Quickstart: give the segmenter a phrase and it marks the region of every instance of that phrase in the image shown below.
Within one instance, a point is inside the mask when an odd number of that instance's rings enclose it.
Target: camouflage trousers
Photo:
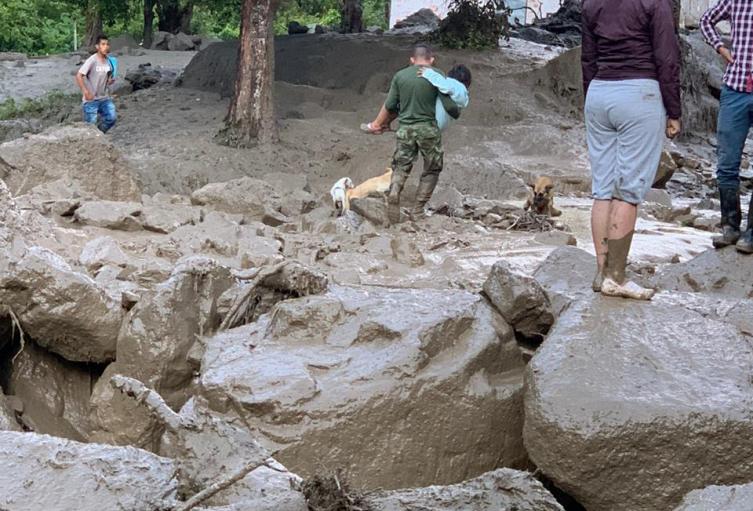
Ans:
[[[441,132],[436,125],[428,124],[422,124],[411,126],[404,126],[399,128],[396,134],[397,143],[392,162],[392,167],[394,175],[407,177],[411,170],[420,153],[424,162],[423,176],[430,174],[439,174],[443,168],[444,153],[442,143]]]

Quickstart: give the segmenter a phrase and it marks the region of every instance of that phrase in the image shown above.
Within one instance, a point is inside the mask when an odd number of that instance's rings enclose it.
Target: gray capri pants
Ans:
[[[667,119],[658,82],[649,78],[613,81],[594,80],[589,85],[585,108],[587,139],[592,172],[592,191],[594,199],[603,200],[616,199],[636,205],[641,203],[653,183],[662,154]]]

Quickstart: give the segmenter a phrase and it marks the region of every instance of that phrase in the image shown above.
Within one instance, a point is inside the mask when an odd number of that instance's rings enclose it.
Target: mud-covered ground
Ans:
[[[719,221],[713,176],[714,137],[702,132],[668,146],[660,171],[672,175],[665,189],[652,190],[640,213],[631,257],[630,276],[660,289],[655,303],[630,305],[592,293],[589,182],[577,48],[567,52],[513,39],[495,52],[441,52],[439,68],[462,62],[472,69],[471,106],[445,134],[446,165],[427,220],[384,227],[384,203],[380,196],[357,203],[352,214],[336,217],[328,192],[335,180],[348,175],[357,183],[385,171],[394,145],[392,134],[365,135],[357,127],[375,115],[393,72],[406,63],[410,36],[330,35],[278,38],[275,95],[282,142],[270,147],[235,149],[216,144],[232,88],[234,43],[218,43],[201,53],[135,52],[121,56],[122,75],[145,61],[183,77],[116,98],[119,122],[107,136],[81,124],[60,126],[53,115],[23,129],[36,133],[0,144],[2,224],[0,231],[0,430],[26,430],[74,440],[70,442],[31,434],[1,433],[0,455],[21,474],[32,473],[40,456],[43,477],[67,488],[98,478],[102,464],[118,475],[78,508],[169,509],[245,463],[260,461],[242,481],[209,500],[207,509],[306,510],[299,477],[341,469],[358,489],[411,488],[405,491],[368,493],[373,510],[562,510],[549,493],[524,470],[533,470],[591,510],[666,509],[691,489],[753,480],[747,450],[735,448],[749,433],[748,398],[750,263],[732,250],[713,252],[710,241]],[[36,96],[53,89],[76,92],[71,78],[81,57],[60,56],[2,66],[2,97]],[[534,176],[551,175],[562,217],[530,224],[521,209]],[[10,511],[51,508],[49,497],[7,473],[0,477]],[[704,464],[695,447],[706,439],[720,462]],[[80,459],[61,473],[47,455]],[[139,473],[147,474],[138,494],[128,489]],[[410,198],[421,169],[416,168],[405,193]],[[694,441],[686,448],[673,442],[686,436]],[[60,511],[76,508],[69,494]],[[744,185],[751,179],[746,153]]]

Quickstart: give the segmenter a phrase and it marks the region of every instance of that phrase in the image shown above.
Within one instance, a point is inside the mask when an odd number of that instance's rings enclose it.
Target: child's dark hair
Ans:
[[[452,78],[464,84],[468,89],[470,86],[472,81],[472,77],[471,72],[467,67],[461,64],[457,64],[448,72],[448,77]]]
[[[104,41],[109,41],[109,40],[108,36],[102,33],[101,33],[97,35],[95,44],[99,45],[101,41],[106,40]]]

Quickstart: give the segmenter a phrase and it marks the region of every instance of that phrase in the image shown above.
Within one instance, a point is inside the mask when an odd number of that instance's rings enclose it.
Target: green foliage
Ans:
[[[25,99],[20,102],[16,102],[13,98],[9,98],[0,103],[0,120],[6,120],[24,117],[35,117],[46,114],[50,112],[58,112],[80,102],[80,94],[69,94],[58,91],[54,91],[42,97],[35,99]]]
[[[498,16],[496,3],[492,0],[482,3],[472,0],[451,0],[450,9],[446,18],[441,22],[440,27],[433,37],[439,44],[447,48],[480,50],[498,47],[499,39],[502,34],[503,25],[502,16]]]
[[[102,15],[105,33],[112,37],[126,33],[140,41],[143,31],[143,0],[0,0],[0,51],[15,51],[36,55],[68,52],[73,50],[74,23],[76,27],[79,45],[84,36],[85,28],[85,12],[91,5],[97,5]],[[194,33],[228,39],[239,37],[241,0],[195,0],[192,29]],[[276,34],[286,34],[288,22],[295,21],[304,24],[316,24],[324,26],[339,25],[340,19],[341,0],[282,0],[277,12],[274,26]],[[362,0],[364,27],[376,26],[386,29],[385,0]]]
[[[1,0],[0,5],[0,51],[16,51],[35,55],[68,51],[72,50],[74,16],[70,15],[73,10],[67,2],[60,0]]]

